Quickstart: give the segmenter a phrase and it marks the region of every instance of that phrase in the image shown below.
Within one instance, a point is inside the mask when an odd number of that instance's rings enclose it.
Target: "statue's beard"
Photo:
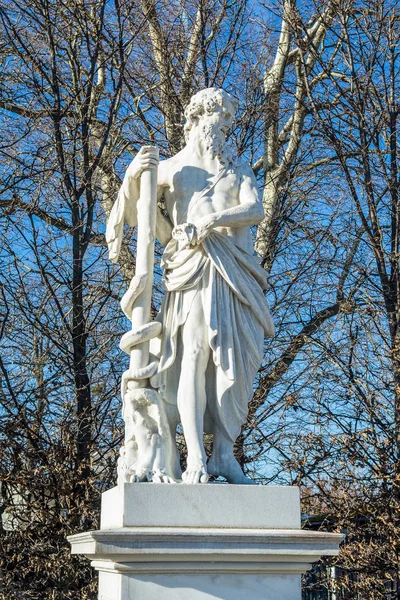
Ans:
[[[227,145],[225,135],[220,126],[214,123],[204,123],[201,128],[199,134],[200,139],[207,154],[209,154],[212,158],[216,158],[223,164],[231,162],[231,154]]]

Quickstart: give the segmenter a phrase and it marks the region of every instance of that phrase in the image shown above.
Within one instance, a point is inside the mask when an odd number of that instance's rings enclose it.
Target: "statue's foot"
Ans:
[[[188,464],[187,468],[182,475],[182,480],[184,484],[199,484],[199,483],[203,484],[207,483],[209,479],[209,474],[208,476],[207,470],[204,464],[200,462],[196,464]]]
[[[245,485],[258,485],[254,481],[245,476],[239,464],[233,455],[217,457],[212,456],[207,463],[208,474],[217,477],[221,476],[226,479],[229,483]]]
[[[166,473],[164,469],[156,469],[152,474],[152,482],[155,483],[162,483],[175,484],[176,482],[173,477],[172,477]]]

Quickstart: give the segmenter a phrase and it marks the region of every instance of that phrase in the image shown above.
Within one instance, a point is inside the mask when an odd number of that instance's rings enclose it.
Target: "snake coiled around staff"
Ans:
[[[119,346],[121,350],[130,355],[133,348],[138,345],[148,341],[160,335],[162,330],[162,324],[157,321],[152,321],[140,326],[134,330],[129,331],[122,336]],[[125,315],[130,319],[132,318],[132,312],[135,300],[140,296],[145,287],[147,279],[147,274],[135,274],[131,282],[127,291],[121,300],[121,307]],[[123,375],[123,386],[127,379],[134,380],[139,380],[148,379],[156,373],[158,366],[158,360],[153,360],[146,366],[133,370],[126,371]]]

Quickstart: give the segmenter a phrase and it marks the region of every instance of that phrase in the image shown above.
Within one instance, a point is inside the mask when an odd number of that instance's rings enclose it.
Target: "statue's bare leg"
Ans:
[[[208,479],[206,464],[206,456],[203,443],[204,415],[206,407],[205,375],[210,351],[207,338],[207,333],[200,294],[197,294],[194,300],[188,317],[182,328],[182,356],[180,376],[177,399],[180,416],[188,453],[187,460],[187,467],[182,477],[184,482],[189,484],[207,483]]]
[[[213,451],[207,465],[209,474],[216,477],[221,476],[225,478],[229,483],[238,484],[254,485],[256,483],[245,476],[239,464],[234,456],[234,445],[232,441],[226,437],[222,431],[215,425],[214,432]]]
[[[173,441],[171,452],[171,459],[170,466],[172,477],[176,480],[180,480],[182,473],[180,466],[180,457],[179,452],[176,445],[176,436],[177,426],[179,422],[179,416],[176,405],[172,405],[166,402],[165,405],[167,420],[171,438]],[[175,396],[176,399],[176,393]]]
[[[182,476],[182,472],[180,466],[180,457],[176,442],[176,436],[177,426],[180,422],[180,418],[177,403],[177,398],[179,382],[180,364],[180,357],[178,351],[176,360],[167,372],[167,377],[165,381],[165,388],[162,394],[165,403],[164,407],[171,438],[173,441],[173,446],[171,454],[171,471],[172,475],[176,480],[180,480]]]

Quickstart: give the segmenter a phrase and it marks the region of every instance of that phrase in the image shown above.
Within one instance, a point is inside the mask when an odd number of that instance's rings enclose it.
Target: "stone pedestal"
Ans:
[[[84,554],[99,572],[99,600],[301,600],[301,575],[322,555],[336,555],[342,538],[341,534],[317,533],[300,529],[300,505],[298,488],[289,487],[242,486],[218,484],[198,485],[126,484],[103,493],[102,502],[101,529],[68,537],[74,554]]]

